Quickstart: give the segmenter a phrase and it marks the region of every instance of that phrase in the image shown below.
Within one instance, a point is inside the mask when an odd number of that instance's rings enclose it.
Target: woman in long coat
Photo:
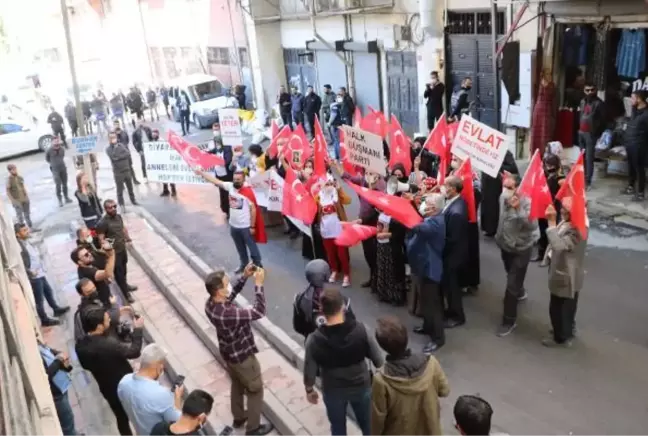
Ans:
[[[571,197],[567,197],[562,200],[561,221],[557,224],[556,210],[553,204],[547,208],[546,216],[548,223],[547,236],[549,244],[547,256],[550,258],[549,275],[548,283],[550,292],[550,318],[553,329],[551,337],[546,338],[541,342],[546,346],[568,346],[573,338],[575,327],[575,317],[580,290],[583,286],[584,276],[584,260],[587,242],[576,227],[571,223]]]
[[[502,173],[505,172],[515,175],[520,174],[512,153],[508,149],[497,177],[494,178],[487,174],[482,172],[481,181],[481,191],[482,199],[480,213],[481,229],[487,237],[492,237],[496,234],[499,218],[499,200],[502,189]]]

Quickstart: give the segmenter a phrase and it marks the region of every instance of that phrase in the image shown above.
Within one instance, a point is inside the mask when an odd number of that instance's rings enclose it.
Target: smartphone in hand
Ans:
[[[173,384],[172,388],[172,392],[173,391],[177,390],[175,389],[183,385],[185,380],[185,376],[183,375],[179,375]]]

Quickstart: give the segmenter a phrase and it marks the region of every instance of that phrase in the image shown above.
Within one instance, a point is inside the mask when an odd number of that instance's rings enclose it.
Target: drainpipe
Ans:
[[[353,54],[352,52],[345,52],[344,54],[348,61],[346,70],[347,78],[348,92],[352,99],[357,103],[357,100],[355,92],[355,68]],[[344,15],[345,33],[345,40],[351,40],[352,30],[352,20],[351,15]]]
[[[336,50],[335,46],[334,46],[323,38],[317,31],[316,27],[315,0],[311,0],[311,16],[310,14],[311,21],[312,31],[315,38],[320,42],[328,49],[331,51],[348,67],[349,63],[345,57],[338,52]]]

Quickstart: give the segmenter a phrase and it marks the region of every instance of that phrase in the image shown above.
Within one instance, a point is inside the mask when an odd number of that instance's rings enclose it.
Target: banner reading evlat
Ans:
[[[494,129],[476,120],[468,115],[463,115],[457,129],[451,149],[452,153],[463,160],[470,157],[473,167],[493,177],[497,177],[500,171],[501,166],[509,146],[509,139],[505,134]]]

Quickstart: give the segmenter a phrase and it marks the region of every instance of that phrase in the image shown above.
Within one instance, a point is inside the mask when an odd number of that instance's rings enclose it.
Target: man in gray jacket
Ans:
[[[131,155],[127,145],[120,143],[116,134],[112,131],[109,135],[109,145],[106,150],[106,153],[110,159],[112,165],[114,178],[116,186],[118,204],[123,207],[124,203],[123,193],[124,191],[124,185],[126,185],[131,202],[134,206],[138,204],[135,198],[133,187],[133,180],[131,166]]]
[[[539,239],[539,231],[537,219],[530,219],[530,199],[520,196],[516,191],[520,182],[519,176],[514,175],[504,179],[502,193],[500,199],[500,213],[497,231],[495,237],[496,242],[500,249],[507,277],[502,324],[498,330],[497,335],[501,337],[506,336],[512,332],[516,326],[518,302],[527,298],[524,288],[524,282],[534,243]]]
[[[64,197],[66,203],[72,203],[68,195],[68,188],[67,184],[68,180],[67,169],[65,161],[65,149],[61,145],[61,139],[57,137],[53,138],[51,147],[46,150],[45,157],[51,170],[55,184],[56,196],[61,207],[64,205],[63,200]]]

